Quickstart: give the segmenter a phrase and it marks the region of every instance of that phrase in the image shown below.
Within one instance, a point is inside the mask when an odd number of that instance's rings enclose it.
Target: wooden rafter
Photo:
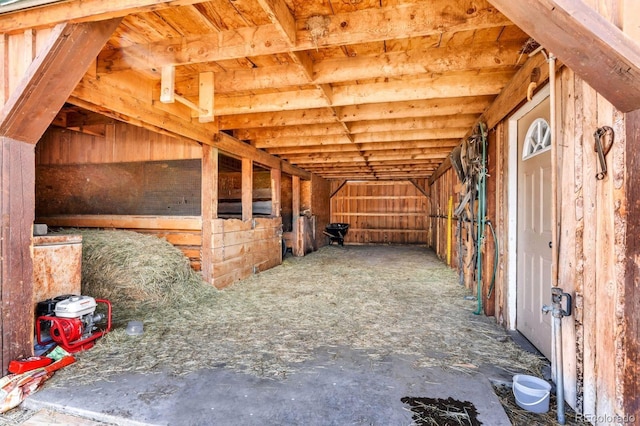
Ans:
[[[0,135],[14,139],[35,144],[53,120],[63,105],[67,97],[84,74],[97,53],[104,45],[121,20],[117,18],[108,21],[78,24],[63,24],[56,26],[49,38],[49,44],[41,49],[45,52],[38,56],[30,65],[20,84],[12,93],[0,112]],[[74,67],[69,67],[68,63],[73,63]]]
[[[60,23],[98,21],[124,17],[130,14],[146,12],[183,5],[190,5],[204,2],[206,0],[130,0],[120,1],[117,8],[113,8],[113,3],[100,0],[85,0],[81,2],[62,2],[49,5],[45,8],[40,8],[36,10],[20,10],[0,15],[0,33],[14,32],[29,28],[50,27]]]

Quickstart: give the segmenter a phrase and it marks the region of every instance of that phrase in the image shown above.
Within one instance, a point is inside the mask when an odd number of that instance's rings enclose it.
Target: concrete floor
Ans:
[[[53,378],[38,392],[27,399],[22,406],[27,409],[61,412],[104,423],[120,425],[383,425],[412,425],[412,413],[409,406],[400,401],[404,397],[453,399],[472,402],[478,413],[478,420],[488,426],[511,425],[491,385],[491,381],[511,383],[511,375],[484,362],[477,362],[466,372],[440,367],[423,367],[416,359],[396,351],[381,359],[370,356],[365,350],[352,348],[347,344],[339,347],[319,346],[304,363],[296,365],[286,377],[265,378],[216,365],[182,376],[168,373],[127,373],[111,376],[108,381],[96,381],[88,385],[63,385]],[[372,263],[386,269],[389,256],[394,256],[392,262],[407,262],[414,257],[414,263],[407,263],[406,269],[444,267],[430,252],[420,248],[372,248],[353,248],[346,259],[342,254],[346,247],[334,255],[365,268],[372,268]],[[296,261],[283,270],[290,270],[297,274],[307,270],[314,256],[307,256],[305,261]],[[425,346],[423,350],[445,360],[448,355]],[[470,341],[462,339],[459,344],[468,345]]]
[[[412,425],[410,408],[401,402],[402,397],[452,398],[473,403],[479,413],[478,418],[484,425],[498,426],[511,424],[493,390],[489,379],[510,380],[496,372],[458,373],[436,368],[414,368],[412,360],[393,356],[373,362],[365,353],[348,348],[327,348],[318,351],[313,360],[305,363],[294,373],[287,377],[275,380],[230,371],[222,368],[202,370],[182,377],[172,377],[166,374],[129,374],[115,377],[112,382],[97,382],[93,385],[66,388],[46,387],[24,402],[24,408],[36,410],[46,408],[116,425],[382,425]]]

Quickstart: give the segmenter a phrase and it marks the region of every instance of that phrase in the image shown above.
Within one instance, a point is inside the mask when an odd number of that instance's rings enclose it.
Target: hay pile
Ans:
[[[110,300],[118,312],[124,312],[136,309],[150,309],[158,305],[166,305],[177,302],[199,287],[203,287],[201,277],[190,268],[188,259],[184,257],[181,251],[166,241],[153,236],[127,231],[70,230],[83,236],[82,289],[83,294]]]
[[[396,247],[364,246],[348,247],[328,246],[303,258],[288,257],[282,265],[246,279],[220,292],[186,274],[182,284],[171,276],[172,285],[153,283],[152,302],[114,303],[114,311],[121,322],[134,319],[144,321],[144,335],[135,337],[127,336],[123,324],[101,339],[93,349],[80,354],[79,362],[57,373],[57,383],[64,384],[66,380],[89,383],[124,371],[151,372],[167,371],[179,375],[208,367],[223,367],[264,377],[282,377],[296,369],[298,364],[313,357],[315,351],[341,347],[365,350],[373,363],[391,354],[411,357],[419,367],[439,366],[471,373],[489,364],[511,372],[537,372],[542,362],[538,358],[521,350],[491,319],[473,315],[475,302],[463,299],[468,292],[457,284],[454,272],[444,265],[429,251],[420,247]],[[148,265],[146,257],[160,252],[146,248],[129,257],[125,267],[120,259],[107,267],[110,256],[105,250],[100,256],[86,253],[85,268],[91,268],[90,258],[105,261],[105,271],[121,265],[125,277],[137,277],[148,273],[163,276]],[[91,235],[85,234],[85,251],[92,251]],[[136,286],[144,286],[151,281],[146,276],[137,281]],[[112,287],[108,290],[119,300],[118,290]],[[94,276],[105,275],[92,270]]]

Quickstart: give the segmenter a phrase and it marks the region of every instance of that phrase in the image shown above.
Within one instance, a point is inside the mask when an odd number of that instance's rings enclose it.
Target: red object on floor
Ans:
[[[48,357],[37,356],[27,358],[14,360],[10,361],[8,366],[8,370],[10,373],[19,374],[39,368],[44,367],[50,365],[54,360]]]

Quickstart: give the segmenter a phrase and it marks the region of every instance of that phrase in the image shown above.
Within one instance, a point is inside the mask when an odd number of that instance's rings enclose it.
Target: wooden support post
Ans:
[[[204,280],[208,283],[213,283],[213,232],[212,221],[218,217],[218,149],[207,145],[202,145],[203,152],[202,165],[202,187],[201,191],[202,205],[201,209],[202,223],[201,264],[201,272]]]
[[[2,254],[0,265],[2,281],[1,296],[2,374],[6,374],[9,360],[32,355],[33,345],[33,266],[30,248],[35,206],[35,145],[0,136],[0,180],[2,187],[2,196],[0,202],[2,221],[0,246]]]
[[[623,386],[623,408],[625,417],[634,416],[636,420],[640,418],[640,383],[638,379],[640,375],[640,322],[638,318],[638,306],[640,306],[640,265],[637,260],[640,256],[640,241],[638,237],[640,233],[640,183],[640,151],[639,147],[640,139],[640,109],[625,115],[626,129],[626,166],[627,180],[625,184],[626,190],[627,209],[626,216],[627,223],[626,232],[626,264],[624,278],[625,282],[624,307],[624,344],[623,357],[624,373],[621,379]]]
[[[251,159],[243,158],[242,161],[242,220],[245,221],[252,219],[253,214],[252,210],[253,196],[253,162]]]
[[[293,230],[292,253],[295,256],[303,256],[304,254],[301,246],[302,236],[300,234],[298,222],[300,217],[300,188],[301,190],[300,179],[298,176],[292,176],[292,232]]]
[[[272,207],[272,217],[281,217],[281,170],[273,168],[271,170],[271,185]]]

